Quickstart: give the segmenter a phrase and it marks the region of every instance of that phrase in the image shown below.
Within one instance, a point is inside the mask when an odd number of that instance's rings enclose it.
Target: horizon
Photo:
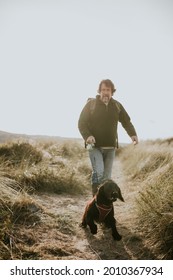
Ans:
[[[56,135],[40,134],[33,134],[21,133],[17,133],[6,131],[4,131],[0,130],[0,138],[2,133],[6,134],[10,134],[10,135],[15,137],[15,135],[20,137],[21,136],[32,137],[30,138],[35,137],[36,137],[40,138],[38,137],[45,138],[43,137],[47,138],[45,137],[66,139],[73,140],[71,139],[78,140],[84,141],[85,140],[81,137],[83,136],[76,137],[68,136],[70,137],[66,136],[68,137]],[[142,139],[138,142],[140,143],[141,142],[154,141],[161,140],[161,141],[163,140],[172,139],[173,137],[168,137],[164,138],[148,139]],[[130,141],[126,142],[121,141],[121,142],[118,143],[120,144],[134,144]]]

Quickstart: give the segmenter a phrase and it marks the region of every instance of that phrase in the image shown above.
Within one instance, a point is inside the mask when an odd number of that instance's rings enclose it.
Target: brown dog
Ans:
[[[122,196],[121,191],[117,184],[112,180],[107,180],[100,186],[97,193],[93,199],[87,204],[83,217],[81,226],[85,228],[88,226],[86,225],[88,225],[92,234],[96,234],[97,232],[97,226],[94,222],[94,221],[98,223],[104,223],[107,227],[112,229],[112,235],[115,241],[116,240],[121,240],[122,236],[118,233],[116,226],[116,221],[114,217],[114,213],[113,202],[120,198],[121,201],[125,201],[124,200]]]

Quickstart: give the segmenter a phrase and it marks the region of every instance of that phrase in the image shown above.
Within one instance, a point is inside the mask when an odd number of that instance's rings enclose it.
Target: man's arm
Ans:
[[[90,100],[84,107],[80,115],[78,122],[78,127],[81,134],[85,141],[86,143],[87,141],[87,139],[92,136],[89,126],[90,110]]]
[[[121,108],[119,116],[119,120],[129,136],[131,137],[132,141],[134,144],[134,145],[138,144],[138,139],[136,131],[134,127],[128,114],[124,108],[121,103],[119,103]]]

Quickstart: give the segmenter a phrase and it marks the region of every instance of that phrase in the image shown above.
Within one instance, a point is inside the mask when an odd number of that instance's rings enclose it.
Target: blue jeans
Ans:
[[[92,184],[99,184],[103,182],[103,181],[107,179],[111,179],[111,178],[113,163],[115,156],[115,150],[114,148],[108,149],[98,148],[94,148],[91,150],[89,150],[89,155],[92,167],[92,175],[91,180]]]

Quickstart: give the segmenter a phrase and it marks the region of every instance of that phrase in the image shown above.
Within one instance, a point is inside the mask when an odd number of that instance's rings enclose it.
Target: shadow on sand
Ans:
[[[107,260],[155,260],[157,259],[147,247],[145,247],[144,243],[140,236],[135,233],[130,232],[126,227],[122,226],[118,223],[117,226],[119,232],[122,236],[122,240],[120,241],[115,241],[112,236],[111,234],[111,230],[109,229],[105,229],[102,225],[98,225],[98,232],[96,235],[92,235],[90,232],[89,228],[83,229],[89,245],[90,250],[91,250],[96,254],[98,259]]]

